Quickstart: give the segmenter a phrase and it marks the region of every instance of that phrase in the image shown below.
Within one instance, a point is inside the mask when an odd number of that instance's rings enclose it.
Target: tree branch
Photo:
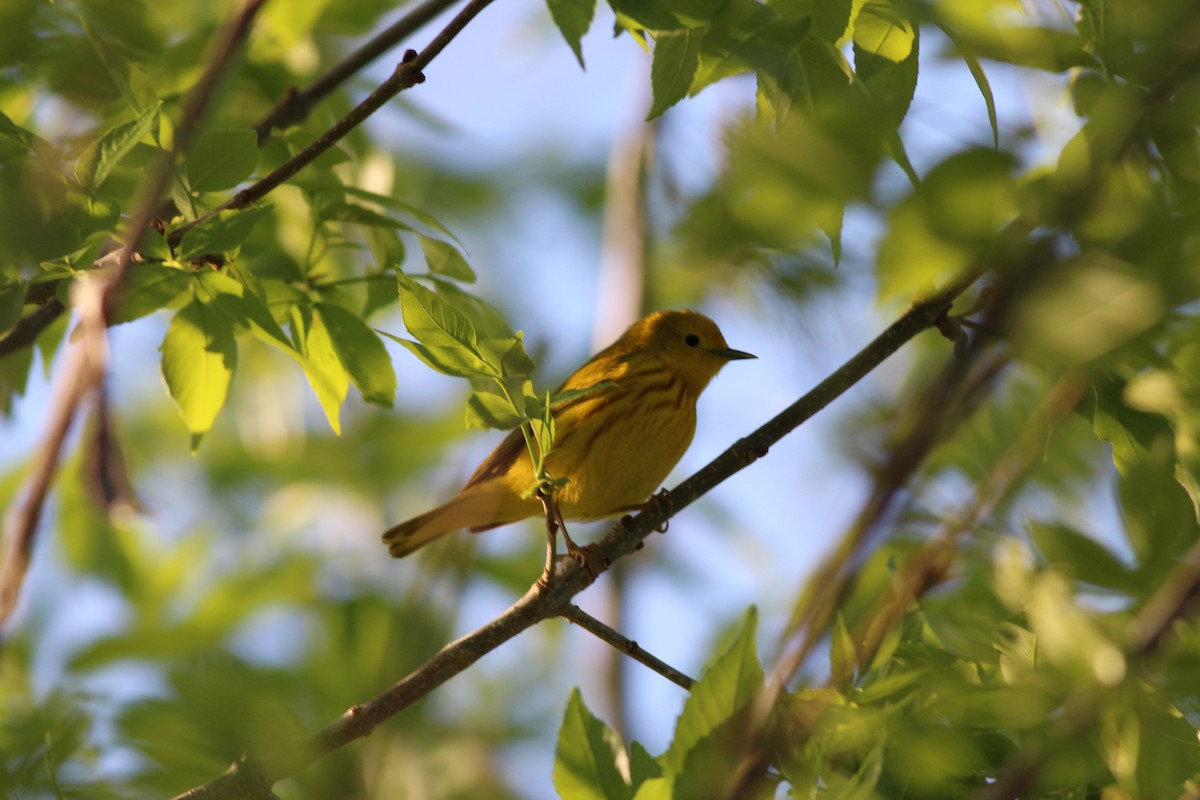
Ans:
[[[225,800],[246,795],[264,779],[269,785],[291,775],[339,747],[371,733],[377,725],[416,702],[496,648],[542,620],[566,614],[572,598],[596,580],[575,559],[562,559],[557,565],[551,587],[537,583],[511,607],[484,626],[447,645],[414,672],[368,702],[353,708],[312,736],[252,760],[242,759],[214,780],[177,796],[176,800]],[[739,441],[671,492],[672,503],[652,503],[638,515],[622,520],[588,550],[601,570],[636,549],[669,518],[732,475],[766,454],[767,449],[857,383],[908,341],[937,323],[955,300],[978,276],[973,272],[926,299],[919,301],[868,345],[817,386],[764,425]]]
[[[99,260],[102,265],[77,283],[73,299],[79,316],[79,338],[61,369],[59,385],[51,401],[51,410],[35,466],[20,501],[14,505],[5,522],[6,553],[0,572],[0,626],[8,620],[16,605],[35,543],[42,510],[56,471],[65,439],[85,397],[103,382],[107,363],[106,310],[117,292],[168,182],[176,157],[205,110],[221,75],[265,0],[247,0],[240,13],[215,37],[207,59],[208,67],[186,99],[179,124],[175,128],[175,149],[153,162],[135,194],[128,243]]]
[[[427,0],[350,54],[302,90],[290,89],[262,119],[253,126],[260,146],[269,138],[273,129],[283,129],[303,121],[318,103],[355,73],[415,32],[454,4],[455,0]]]
[[[0,359],[32,345],[41,334],[61,316],[66,309],[56,297],[52,297],[33,312],[21,318],[18,322],[4,337],[0,338]]]
[[[172,246],[177,246],[185,233],[222,211],[246,208],[264,197],[332,147],[352,130],[399,93],[425,81],[423,70],[463,29],[476,16],[494,0],[471,0],[421,52],[409,51],[390,77],[380,85],[364,100],[313,142],[272,172],[204,215],[173,230],[167,238]]]
[[[591,633],[609,645],[684,689],[690,690],[695,681],[685,674],[647,652],[634,641],[629,639],[585,612],[576,605],[570,604],[560,615],[566,619]]]

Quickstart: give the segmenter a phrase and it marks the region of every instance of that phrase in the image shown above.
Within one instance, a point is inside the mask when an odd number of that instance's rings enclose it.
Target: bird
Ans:
[[[553,407],[555,438],[544,463],[550,478],[568,480],[552,494],[562,519],[590,521],[642,509],[690,445],[696,426],[696,404],[701,393],[727,362],[757,357],[729,347],[715,321],[694,310],[657,311],[632,324],[614,343],[596,354],[565,380],[558,392],[599,388]],[[544,512],[532,490],[537,476],[520,428],[513,430],[478,467],[458,493],[444,504],[387,530],[382,537],[392,556],[402,558],[442,535],[465,528],[474,533],[506,525]]]

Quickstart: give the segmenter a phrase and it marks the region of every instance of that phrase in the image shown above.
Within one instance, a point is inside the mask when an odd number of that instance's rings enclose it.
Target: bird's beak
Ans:
[[[727,360],[736,360],[755,359],[758,357],[746,352],[728,348],[719,348],[712,351],[715,354]]]

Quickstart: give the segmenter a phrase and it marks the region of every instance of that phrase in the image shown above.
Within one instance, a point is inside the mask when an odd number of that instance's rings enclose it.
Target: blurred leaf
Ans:
[[[828,0],[824,2],[814,3],[812,9],[812,35],[830,43],[840,43],[857,19],[865,0]]]
[[[832,634],[832,640],[830,652],[830,673],[832,682],[835,687],[844,688],[852,685],[857,667],[858,657],[854,642],[840,612],[836,618]]]
[[[156,263],[131,262],[128,266],[120,288],[119,301],[109,313],[107,319],[110,324],[118,324],[138,319],[161,309],[178,307],[187,297],[193,283],[193,276],[183,270]]]
[[[15,326],[20,318],[23,310],[27,283],[18,279],[4,282],[0,282],[0,335],[4,334]]]
[[[417,235],[430,273],[472,284],[476,280],[476,275],[460,252],[453,246],[448,243]]]
[[[1034,541],[1042,555],[1055,567],[1082,581],[1099,587],[1120,591],[1130,591],[1136,589],[1135,578],[1114,555],[1096,541],[1065,525],[1034,523],[1030,528]]]
[[[581,39],[591,25],[595,7],[595,0],[548,0],[548,7],[555,24],[574,53],[581,67],[585,66],[581,46]]]
[[[355,385],[360,391],[367,402],[388,407],[393,405],[396,388],[395,372],[387,352],[378,336],[358,317],[337,305],[320,303],[316,307],[317,314],[323,319],[334,349]]]
[[[889,123],[898,128],[907,113],[917,86],[919,53],[919,31],[897,15],[895,9],[888,3],[868,2],[863,8],[856,24],[854,38],[854,55],[857,78],[865,85],[873,100],[885,109]]]
[[[999,131],[995,100],[987,75],[978,59],[967,53],[962,53],[961,55],[982,95],[986,106],[989,123],[992,130],[994,147],[999,150]]]
[[[1131,468],[1149,458],[1156,452],[1159,458],[1170,449],[1173,435],[1166,421],[1162,416],[1137,410],[1128,406],[1123,395],[1125,386],[1124,382],[1111,375],[1101,377],[1093,382],[1090,408],[1092,425],[1097,438],[1112,445],[1114,464],[1122,474],[1127,474]]]
[[[725,651],[709,663],[688,696],[677,723],[673,740],[662,760],[668,770],[677,774],[681,772],[690,753],[707,737],[745,708],[763,687],[763,673],[756,654],[755,634],[757,623],[757,613],[752,607],[744,617],[737,637]]]
[[[237,345],[227,319],[209,305],[193,300],[174,315],[160,347],[163,379],[189,431],[195,434],[202,434],[208,431],[225,401],[237,362]]]
[[[684,30],[660,33],[656,39],[651,72],[651,84],[653,92],[653,102],[646,119],[654,119],[687,95],[699,65],[701,33],[689,28]]]
[[[259,154],[256,133],[250,130],[209,130],[203,132],[188,152],[186,164],[188,182],[192,191],[205,192],[219,191],[233,187],[251,175],[257,164]]]
[[[76,162],[74,172],[75,178],[85,191],[92,192],[103,184],[116,166],[144,137],[155,129],[158,123],[162,104],[158,103],[144,110],[136,119],[110,129],[87,147]]]
[[[553,775],[554,786],[561,797],[589,800],[626,800],[632,796],[628,774],[629,766],[623,743],[619,735],[588,711],[577,688],[572,690],[560,729],[556,748]]]
[[[632,789],[636,792],[643,782],[662,776],[662,767],[654,757],[638,741],[631,741],[629,746],[630,766],[630,781]]]
[[[321,215],[323,219],[357,224],[362,226],[388,228],[406,230],[410,227],[392,218],[358,205],[340,202],[326,205],[321,208]]]
[[[186,232],[179,246],[177,258],[181,261],[189,261],[205,255],[226,253],[242,245],[249,237],[257,223],[270,212],[271,206],[267,204],[259,204],[244,209],[223,211]]]

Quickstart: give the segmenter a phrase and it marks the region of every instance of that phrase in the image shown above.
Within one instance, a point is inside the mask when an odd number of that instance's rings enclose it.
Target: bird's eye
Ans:
[[[700,341],[699,337],[694,334],[689,334],[684,337],[685,344],[690,347],[695,347],[699,345]]]

